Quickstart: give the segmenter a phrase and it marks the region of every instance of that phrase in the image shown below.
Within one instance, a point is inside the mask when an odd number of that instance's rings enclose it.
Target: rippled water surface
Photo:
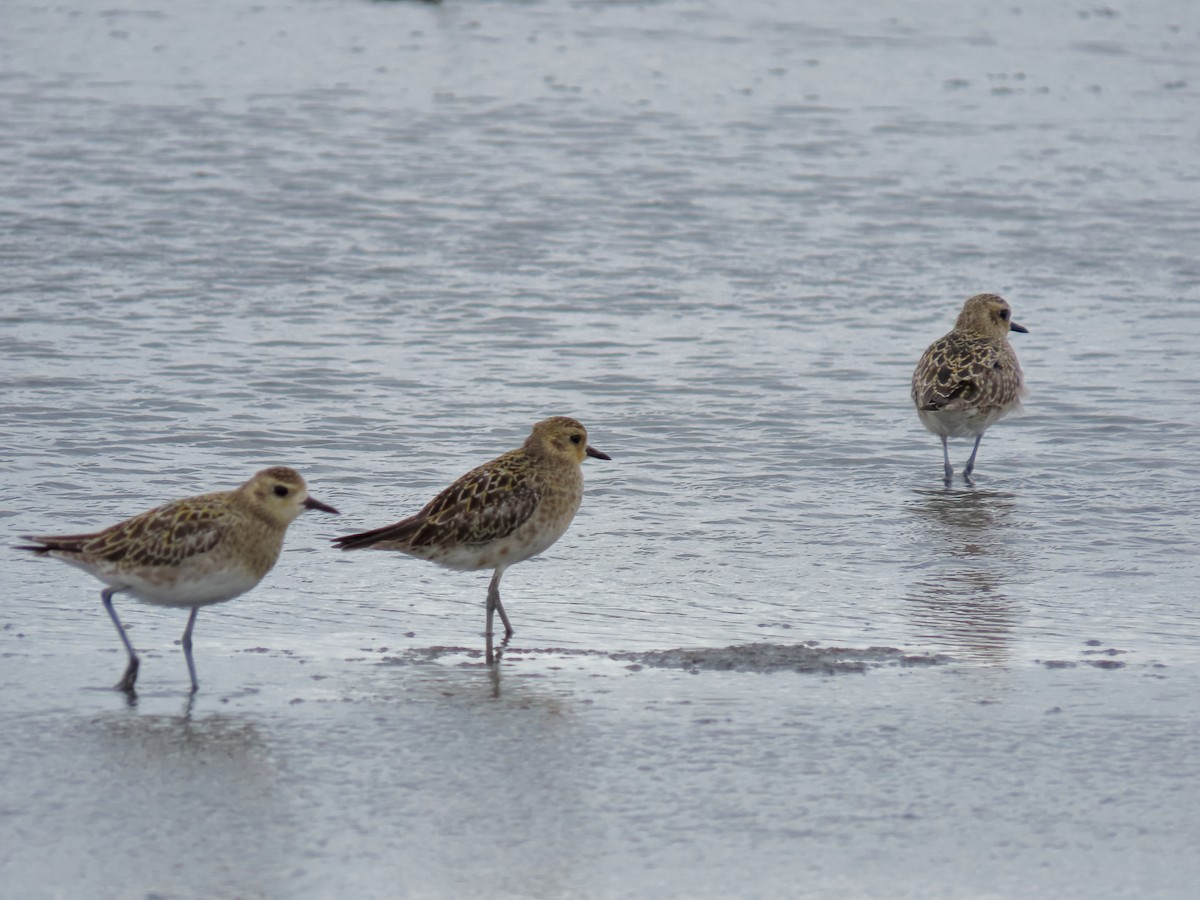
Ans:
[[[278,567],[251,595],[200,614],[195,636],[201,693],[186,707],[181,614],[117,600],[144,659],[137,705],[110,691],[123,659],[92,580],[72,568],[6,551],[0,646],[0,872],[15,896],[212,897],[1188,897],[1199,874],[1200,616],[1196,606],[1200,257],[1200,19],[1184,1],[1107,9],[1085,4],[687,2],[118,4],[7,4],[0,33],[0,434],[5,544],[22,534],[96,529],[167,499],[234,485],[265,464],[292,464],[343,517],[299,519]],[[401,518],[462,472],[518,444],[536,419],[574,414],[613,461],[588,460],[585,505],[562,541],[504,577],[516,637],[496,672],[480,664],[486,573],[454,573],[390,554],[336,555],[326,539]],[[921,349],[951,326],[963,298],[983,290],[1003,293],[1030,334],[1012,336],[1031,388],[1024,415],[997,424],[982,441],[975,490],[942,488],[940,447],[914,417],[907,382]]]

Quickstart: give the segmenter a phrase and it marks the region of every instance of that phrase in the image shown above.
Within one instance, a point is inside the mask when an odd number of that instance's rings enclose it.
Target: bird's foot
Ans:
[[[120,681],[115,685],[115,689],[119,690],[131,695],[135,694],[135,685],[137,678],[139,667],[139,660],[134,656],[130,661]]]

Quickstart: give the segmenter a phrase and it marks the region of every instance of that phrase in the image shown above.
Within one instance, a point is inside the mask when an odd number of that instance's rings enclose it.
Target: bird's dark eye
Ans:
[[[573,444],[579,444],[582,439],[581,435],[577,434],[573,434],[570,439]]]
[[[274,489],[275,495],[279,497],[286,497],[289,493],[289,488],[283,485],[276,485]]]
[[[999,315],[1002,320],[1008,320],[1010,316],[1010,311],[1006,309],[1000,311]]]

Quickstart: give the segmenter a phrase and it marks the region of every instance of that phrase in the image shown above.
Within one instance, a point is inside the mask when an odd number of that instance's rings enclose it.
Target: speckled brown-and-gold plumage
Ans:
[[[195,496],[168,503],[94,533],[53,536],[26,536],[23,549],[61,560],[89,572],[109,586],[102,595],[132,660],[120,687],[132,692],[137,670],[136,657],[110,603],[113,594],[124,591],[150,604],[192,608],[185,637],[185,652],[195,690],[196,683],[190,653],[190,632],[198,607],[224,602],[252,589],[271,569],[279,557],[288,525],[306,509],[336,510],[308,496],[304,479],[291,468],[279,466],[262,470],[235,490]]]
[[[488,597],[488,633],[490,641],[492,610],[499,610],[508,635],[513,633],[499,598],[499,579],[507,567],[543,552],[565,532],[581,503],[583,488],[582,461],[588,456],[611,459],[588,445],[586,429],[575,419],[559,415],[537,423],[521,448],[509,452],[463,475],[414,515],[390,526],[336,538],[334,543],[343,550],[368,549],[393,550],[460,570],[495,569]]]
[[[123,569],[144,570],[165,569],[173,579],[178,576],[185,561],[210,552],[216,548],[229,528],[229,499],[225,492],[194,497],[169,503],[133,517],[96,533],[65,536],[40,536],[27,538],[40,542],[42,546],[26,548],[40,554],[66,558],[118,572]],[[259,563],[248,567],[264,575],[269,568],[274,547],[267,547],[255,554]]]
[[[576,506],[581,498],[582,478],[568,468],[556,473],[559,478],[551,478],[535,464],[533,457],[522,448],[507,453],[465,474],[444,490],[416,514],[397,523],[367,532],[337,538],[335,542],[342,550],[363,549],[395,550],[463,569],[483,568],[487,565],[457,564],[438,558],[464,548],[487,548],[491,543],[511,536],[531,520],[541,501],[549,494],[574,493]]]
[[[1012,321],[1010,304],[997,294],[979,294],[966,301],[952,330],[929,346],[920,359],[913,374],[911,395],[922,424],[942,439],[945,453],[946,484],[950,483],[952,473],[945,444],[949,436],[975,436],[976,444],[963,474],[969,484],[979,440],[988,427],[1005,415],[1018,409],[1024,392],[1023,373],[1007,335],[1011,331],[1026,333],[1028,329]]]
[[[277,562],[288,525],[306,508],[307,490],[303,478],[292,469],[280,466],[263,470],[235,490],[199,495],[167,503],[94,533],[62,536],[25,536],[36,545],[20,548],[57,558],[90,571],[103,580],[152,604],[192,606],[192,602],[175,603],[172,588],[219,570],[235,571],[257,584]],[[216,590],[197,605],[232,599]]]

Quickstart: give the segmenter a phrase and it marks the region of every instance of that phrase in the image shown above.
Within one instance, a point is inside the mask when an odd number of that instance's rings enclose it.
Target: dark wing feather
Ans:
[[[913,399],[919,409],[932,411],[967,407],[981,399],[985,380],[998,359],[997,348],[992,341],[963,339],[952,335],[947,335],[933,344],[922,358],[913,376]]]
[[[20,535],[22,540],[30,541],[35,543],[28,545],[17,545],[12,549],[30,551],[42,557],[53,550],[67,552],[81,552],[83,543],[96,536],[92,534],[83,534],[81,535],[48,536]]]
[[[84,556],[123,566],[163,566],[176,565],[186,559],[213,550],[221,540],[220,518],[224,509],[216,500],[217,495],[207,495],[174,502],[140,514],[94,534],[69,536],[31,536],[26,539],[36,542],[39,546],[25,548],[44,555],[53,551]]]
[[[481,544],[508,536],[531,517],[538,504],[539,493],[526,476],[527,469],[518,463],[506,456],[469,472],[443,491],[415,515],[392,525],[335,539],[334,544],[345,550],[364,548],[386,542],[413,548],[438,545],[464,545]]]

